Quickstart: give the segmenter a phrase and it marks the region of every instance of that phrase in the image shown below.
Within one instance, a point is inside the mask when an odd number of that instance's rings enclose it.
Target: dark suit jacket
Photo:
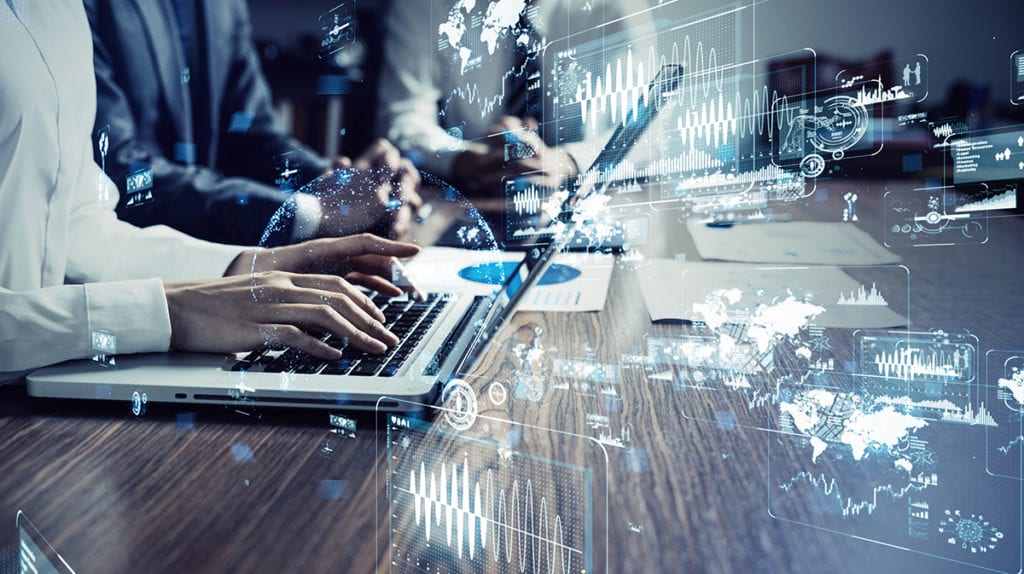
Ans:
[[[274,112],[271,97],[251,37],[249,15],[245,0],[196,0],[197,20],[204,22],[196,34],[205,45],[200,86],[207,88],[192,101],[188,86],[181,82],[185,65],[173,0],[84,0],[93,35],[97,86],[97,130],[109,125],[109,148],[105,163],[106,171],[122,191],[117,213],[123,219],[139,226],[165,224],[200,238],[227,243],[257,244],[272,215],[288,197],[275,186],[275,157],[290,151],[291,165],[298,165],[305,180],[314,178],[325,170],[328,162],[284,132]],[[154,172],[153,201],[126,208],[125,177],[140,163],[152,164]],[[195,145],[195,165],[175,160],[175,143],[192,141]],[[228,130],[233,114],[248,114],[253,123],[246,131]],[[211,120],[193,133],[193,111]],[[271,242],[280,243],[290,237],[290,222]],[[102,158],[96,147],[96,162]]]

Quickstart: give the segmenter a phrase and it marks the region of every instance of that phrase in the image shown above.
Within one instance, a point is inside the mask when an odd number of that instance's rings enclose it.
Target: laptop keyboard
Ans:
[[[342,351],[342,356],[339,360],[327,361],[314,357],[296,349],[275,349],[265,346],[250,353],[231,367],[231,371],[244,371],[259,372],[392,377],[396,375],[409,358],[451,300],[447,294],[429,293],[424,301],[391,299],[379,294],[371,298],[385,315],[384,325],[400,339],[399,343],[381,355],[362,351],[348,345],[346,338],[325,334],[320,339],[327,344]]]

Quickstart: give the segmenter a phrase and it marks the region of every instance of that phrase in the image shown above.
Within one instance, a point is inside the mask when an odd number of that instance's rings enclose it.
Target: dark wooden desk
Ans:
[[[132,417],[129,405],[31,399],[18,385],[0,390],[0,516],[10,520],[0,531],[0,548],[16,546],[15,511],[22,509],[78,572],[367,572],[388,570],[387,523],[376,519],[384,488],[376,473],[383,461],[376,418],[362,415],[355,440],[329,433],[326,414],[267,409],[242,413],[219,407],[176,410],[154,404],[146,417]],[[481,410],[491,416],[571,433],[590,434],[584,415],[601,408],[589,394],[549,389],[539,402],[511,394],[501,407],[491,404],[482,386],[493,380],[509,380],[514,344],[539,330],[546,360],[584,359],[619,366],[620,395],[615,416],[631,423],[630,449],[608,448],[609,515],[607,556],[613,572],[960,572],[962,565],[773,518],[768,511],[768,451],[773,434],[700,420],[705,394],[687,392],[671,382],[649,380],[643,369],[622,365],[623,354],[643,353],[644,335],[681,336],[689,327],[649,322],[635,275],[617,267],[604,311],[578,314],[518,313],[473,373]],[[1013,218],[991,220],[987,245],[898,249],[911,271],[910,315],[914,328],[968,329],[980,338],[980,350],[1024,348],[1019,300],[1024,222]],[[655,223],[647,256],[698,258],[691,242],[671,212]],[[881,240],[883,183],[858,184],[860,226]],[[964,433],[950,433],[950,447],[964,446],[950,465],[977,465],[983,458],[983,431],[968,428]],[[832,184],[828,201],[810,203],[794,217],[839,220],[842,192],[855,186]],[[550,432],[531,446],[563,455],[577,443]],[[988,482],[977,497],[1003,496],[1020,483]],[[1019,547],[1020,540],[1001,541]]]

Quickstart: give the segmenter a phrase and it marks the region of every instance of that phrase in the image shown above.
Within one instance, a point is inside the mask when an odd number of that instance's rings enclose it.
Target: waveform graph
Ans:
[[[388,517],[389,554],[392,572],[475,572],[563,574],[606,571],[606,493],[604,451],[595,441],[572,434],[570,440],[588,443],[568,460],[542,457],[490,437],[476,436],[466,432],[451,434],[422,421],[390,415],[387,431],[387,476],[385,494],[378,509]],[[514,435],[524,443],[535,429],[524,430],[515,426]]]
[[[506,232],[505,237],[506,241],[525,241],[548,236],[553,232],[547,225],[562,214],[564,210],[563,204],[568,195],[565,191],[539,185],[527,178],[512,178],[505,181],[505,206],[504,215]]]
[[[987,424],[991,405],[978,404],[974,399],[978,365],[978,339],[968,332],[949,333],[939,330],[928,332],[861,330],[854,334],[855,362],[862,384],[860,389],[884,402],[898,406],[901,410],[914,413],[929,420],[978,424]]]
[[[516,192],[510,199],[512,209],[515,213],[520,215],[536,213],[540,209],[541,203],[541,196],[538,187],[530,187],[520,192]]]

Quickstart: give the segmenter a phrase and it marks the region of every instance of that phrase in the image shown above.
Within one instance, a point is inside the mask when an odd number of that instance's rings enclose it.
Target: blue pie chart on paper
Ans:
[[[494,285],[501,285],[516,269],[518,262],[496,262],[479,264],[465,267],[458,271],[458,275],[462,278],[473,282]],[[557,263],[550,266],[537,284],[542,285],[550,285],[568,282],[580,276],[582,271],[574,267]]]

